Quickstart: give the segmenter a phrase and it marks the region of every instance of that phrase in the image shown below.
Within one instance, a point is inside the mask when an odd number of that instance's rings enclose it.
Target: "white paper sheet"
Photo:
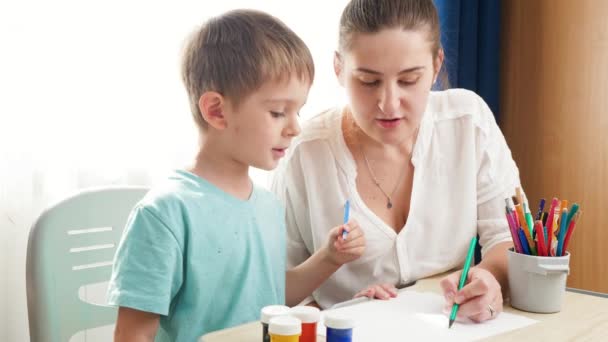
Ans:
[[[523,316],[502,312],[496,319],[480,323],[455,322],[451,329],[448,329],[448,315],[443,312],[444,298],[438,294],[427,292],[408,291],[400,291],[398,297],[387,301],[375,300],[351,306],[322,311],[321,321],[318,325],[318,334],[325,336],[326,330],[322,320],[327,313],[338,313],[354,319],[356,325],[353,331],[353,342],[392,341],[411,340],[470,341],[488,337],[527,326],[538,322]]]

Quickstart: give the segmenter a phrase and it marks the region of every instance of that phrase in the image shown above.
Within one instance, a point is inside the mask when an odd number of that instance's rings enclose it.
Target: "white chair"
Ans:
[[[106,282],[110,279],[113,258],[131,208],[146,194],[147,189],[138,187],[123,187],[90,190],[79,193],[52,206],[42,213],[33,226],[30,232],[27,250],[26,275],[28,311],[30,332],[30,340],[34,342],[67,342],[79,332],[115,323],[117,309],[98,303],[91,303],[83,300],[87,285]]]

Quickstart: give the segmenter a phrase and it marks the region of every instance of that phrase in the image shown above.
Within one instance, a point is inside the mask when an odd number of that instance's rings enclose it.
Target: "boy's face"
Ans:
[[[266,82],[258,89],[243,99],[237,109],[227,100],[224,114],[227,121],[227,131],[229,138],[230,150],[234,152],[233,157],[243,163],[260,169],[269,170],[273,169],[277,166],[278,162],[285,154],[293,138],[300,133],[300,127],[298,121],[299,111],[306,101],[311,83],[306,80],[301,80],[294,76],[286,80],[270,81]]]

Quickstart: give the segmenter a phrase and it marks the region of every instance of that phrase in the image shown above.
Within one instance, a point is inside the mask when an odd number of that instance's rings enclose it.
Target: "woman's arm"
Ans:
[[[513,247],[513,242],[503,242],[495,245],[490,250],[486,252],[481,262],[476,266],[485,269],[493,275],[501,286],[503,297],[508,293],[507,262],[507,250]]]
[[[458,286],[461,271],[454,272],[441,281],[447,305],[451,306],[454,302],[460,304],[458,316],[467,317],[478,322],[492,319],[502,311],[503,299],[503,293],[508,293],[507,265],[507,249],[512,247],[512,243],[508,225],[505,215],[505,204],[504,199],[512,195],[516,186],[520,186],[519,172],[504,138],[489,108],[481,98],[477,97],[479,108],[479,127],[477,127],[477,172],[477,229],[483,257],[480,264],[470,269],[467,284],[459,291]]]

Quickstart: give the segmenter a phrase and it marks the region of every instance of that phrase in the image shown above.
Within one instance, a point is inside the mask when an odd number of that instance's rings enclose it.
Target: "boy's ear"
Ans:
[[[203,93],[199,99],[198,104],[202,117],[207,123],[209,126],[219,130],[225,129],[227,126],[226,118],[224,114],[225,100],[221,94],[217,92],[211,91]]]
[[[339,52],[335,51],[334,56],[333,63],[334,71],[340,85],[344,86],[343,78],[342,75],[343,67],[343,63],[342,58]]]

